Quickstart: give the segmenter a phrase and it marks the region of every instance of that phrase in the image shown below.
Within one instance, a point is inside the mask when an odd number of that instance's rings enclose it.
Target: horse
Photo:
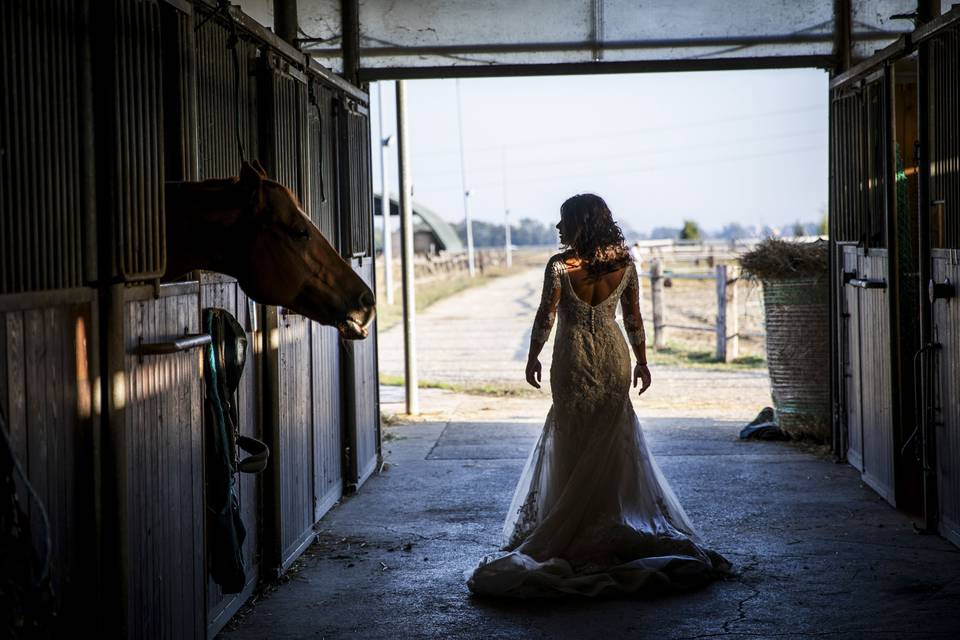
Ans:
[[[165,281],[199,269],[214,271],[235,277],[247,295],[258,303],[282,306],[321,324],[336,327],[343,339],[365,338],[375,314],[375,297],[370,288],[338,253],[304,212],[294,194],[283,185],[270,179],[258,161],[243,162],[239,177],[191,182],[168,182],[165,186],[166,208],[167,264]]]

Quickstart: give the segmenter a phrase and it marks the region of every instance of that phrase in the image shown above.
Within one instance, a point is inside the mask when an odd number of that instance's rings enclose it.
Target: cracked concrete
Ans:
[[[497,546],[502,520],[524,460],[520,454],[534,444],[549,398],[479,398],[426,389],[421,402],[433,412],[416,422],[384,427],[385,469],[320,521],[317,543],[308,551],[296,576],[257,604],[228,635],[232,638],[651,638],[677,640],[700,638],[956,638],[960,629],[960,551],[939,537],[914,534],[909,518],[891,508],[860,481],[857,471],[786,443],[738,441],[737,430],[756,412],[753,406],[723,411],[693,407],[655,410],[638,403],[650,447],[703,537],[734,563],[739,575],[690,593],[650,598],[625,598],[528,603],[487,600],[470,596],[462,573]],[[385,391],[385,406],[397,408],[395,392]]]

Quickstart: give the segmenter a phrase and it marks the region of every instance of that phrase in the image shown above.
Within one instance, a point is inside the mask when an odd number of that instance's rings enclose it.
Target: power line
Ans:
[[[579,140],[600,139],[644,134],[656,132],[684,130],[733,122],[746,121],[762,118],[816,111],[826,112],[826,105],[809,105],[804,107],[753,114],[746,114],[724,118],[674,125],[662,125],[622,131],[561,138],[552,137],[548,140],[540,140],[536,139],[468,149],[471,153],[498,151],[504,148],[518,148],[556,145]],[[450,148],[419,152],[413,155],[419,157],[434,155],[451,155],[458,154],[459,150],[455,148]]]
[[[708,144],[700,144],[681,146],[672,146],[660,145],[632,151],[629,153],[604,155],[600,157],[581,158],[566,160],[554,160],[538,162],[516,163],[511,163],[511,169],[557,166],[582,163],[594,163],[598,160],[618,160],[681,152],[722,148],[732,144],[739,144],[780,140],[803,136],[811,136],[828,133],[826,129],[812,129],[808,130],[791,132],[776,135],[760,136],[749,138],[738,137],[727,140],[715,141]],[[458,171],[456,167],[448,167],[437,171],[418,171],[418,175],[422,177],[441,176]],[[471,168],[473,173],[489,173],[502,171],[501,165],[477,168],[474,164]]]
[[[645,172],[657,172],[667,170],[715,164],[720,165],[742,160],[780,156],[795,153],[807,153],[813,151],[826,152],[826,145],[815,145],[812,146],[781,150],[773,152],[732,156],[716,159],[711,159],[695,162],[651,165],[632,168],[628,170],[608,172],[581,173],[562,175],[552,175],[547,177],[526,179],[521,181],[522,184],[535,183],[558,180],[564,180],[588,177],[602,177],[626,175],[632,175]],[[457,187],[432,188],[431,192],[444,192],[457,189]],[[482,187],[497,186],[498,182],[490,182],[477,185]]]

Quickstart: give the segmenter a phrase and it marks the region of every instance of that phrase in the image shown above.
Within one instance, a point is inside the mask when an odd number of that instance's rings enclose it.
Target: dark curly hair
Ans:
[[[594,194],[578,194],[566,200],[561,207],[561,221],[564,229],[565,247],[571,250],[582,261],[582,265],[589,275],[598,276],[624,268],[632,261],[620,227],[614,220],[610,209],[602,198]]]

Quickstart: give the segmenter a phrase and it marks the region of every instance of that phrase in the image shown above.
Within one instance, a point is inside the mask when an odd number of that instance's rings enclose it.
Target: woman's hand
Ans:
[[[649,370],[647,364],[637,363],[634,369],[633,382],[633,387],[636,388],[639,379],[642,383],[639,393],[641,395],[651,386],[651,375]]]
[[[540,379],[541,381],[542,367],[538,358],[534,358],[527,361],[525,373],[527,382],[532,386],[536,388],[541,388]]]

